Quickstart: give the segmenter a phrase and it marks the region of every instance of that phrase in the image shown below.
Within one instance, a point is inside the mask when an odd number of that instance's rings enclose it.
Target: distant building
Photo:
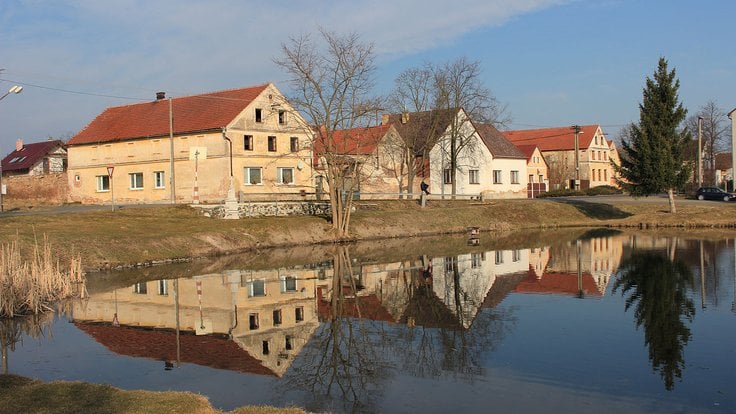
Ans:
[[[4,177],[13,176],[37,176],[56,173],[62,173],[66,170],[67,164],[67,152],[61,140],[50,140],[36,143],[26,144],[20,139],[16,141],[15,150],[2,159],[2,173]]]
[[[563,127],[525,130],[504,131],[504,135],[517,146],[528,145],[536,145],[542,153],[549,167],[549,179],[552,189],[563,188],[569,188],[575,177],[575,132],[573,128],[567,126]],[[608,185],[617,186],[611,161],[619,158],[616,149],[607,138],[599,125],[585,125],[581,127],[578,137],[578,157],[580,188],[584,189],[597,186]]]

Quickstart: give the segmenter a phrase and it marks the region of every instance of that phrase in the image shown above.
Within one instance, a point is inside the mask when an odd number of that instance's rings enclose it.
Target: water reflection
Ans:
[[[486,241],[470,246],[462,239],[445,239],[442,246],[426,243],[383,246],[384,250],[355,246],[330,246],[306,253],[311,262],[280,253],[277,266],[251,256],[244,263],[229,257],[223,267],[215,265],[144,269],[130,279],[136,281],[128,286],[94,284],[89,300],[73,304],[74,325],[114,353],[157,360],[166,371],[191,364],[275,378],[274,400],[286,404],[294,401],[312,411],[385,411],[382,401],[398,377],[473,383],[488,376],[489,362],[518,327],[520,308],[500,305],[511,295],[530,297],[541,294],[567,298],[586,298],[569,302],[597,306],[620,291],[626,311],[632,309],[636,327],[642,327],[651,365],[669,391],[685,372],[684,350],[692,336],[689,325],[695,314],[693,295],[699,296],[702,307],[727,303],[729,310],[736,292],[720,288],[720,275],[734,275],[720,266],[727,241],[686,240],[606,231],[551,237],[543,244],[511,239]],[[695,269],[701,283],[693,283]]]
[[[691,322],[695,314],[695,306],[688,296],[688,291],[693,285],[693,274],[685,263],[679,260],[672,260],[663,253],[648,251],[634,253],[622,263],[619,278],[613,285],[613,292],[620,290],[622,295],[626,298],[625,307],[627,311],[633,306],[636,325],[644,329],[645,342],[649,350],[649,356],[653,369],[659,372],[667,390],[673,389],[675,378],[682,378],[682,370],[685,365],[684,356],[684,348],[692,335],[687,323]]]

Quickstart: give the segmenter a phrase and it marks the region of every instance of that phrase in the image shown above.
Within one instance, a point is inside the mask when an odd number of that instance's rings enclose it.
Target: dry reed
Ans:
[[[85,295],[85,282],[81,267],[81,259],[78,257],[71,259],[68,271],[62,271],[58,262],[54,260],[48,239],[45,235],[41,247],[37,240],[34,245],[33,253],[29,260],[24,260],[20,247],[17,235],[11,242],[0,244],[0,318],[11,318],[15,316],[31,314],[37,314],[53,310],[50,306],[63,299]]]

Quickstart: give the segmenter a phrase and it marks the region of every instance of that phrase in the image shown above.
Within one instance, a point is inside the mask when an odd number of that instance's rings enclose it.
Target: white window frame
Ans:
[[[468,171],[469,183],[470,184],[480,184],[480,171],[477,169],[471,169]]]
[[[244,184],[247,185],[262,185],[263,183],[263,171],[262,167],[244,167]],[[251,171],[255,171],[253,170],[257,170],[259,174],[259,178],[258,182],[254,183],[251,182]]]
[[[165,189],[165,172],[163,171],[154,171],[154,188],[157,189]]]
[[[502,178],[502,170],[493,170],[493,184],[501,184],[503,183]]]
[[[297,282],[298,280],[297,276],[291,275],[280,276],[281,282],[281,293],[288,293],[297,292],[298,288]],[[289,281],[293,281],[293,288],[290,288],[288,282],[291,282]]]
[[[97,177],[96,175],[97,183],[97,192],[109,192],[110,190],[110,177],[107,175],[98,175]],[[107,184],[106,189],[105,186],[105,181]]]
[[[263,279],[253,279],[255,280],[250,280],[248,284],[248,296],[251,297],[265,297],[267,294],[267,290],[266,281]],[[263,288],[263,290],[262,295],[260,292],[256,292],[254,287],[256,283],[261,284],[262,284]],[[258,294],[255,293],[260,293]]]
[[[158,295],[164,296],[168,296],[168,281],[165,279],[161,279],[159,280],[158,281]]]
[[[452,174],[451,169],[444,169],[443,174],[443,184],[452,184]]]
[[[518,184],[520,183],[519,178],[519,171],[517,170],[511,170],[510,173],[510,178],[511,184]]]
[[[278,184],[287,185],[291,185],[295,184],[295,175],[294,168],[292,167],[278,167],[277,170],[277,180]],[[284,182],[283,177],[284,179],[284,171],[285,171],[290,169],[291,173],[291,181],[289,182]]]
[[[143,185],[143,173],[141,172],[136,172],[134,173],[129,173],[129,185],[130,183],[129,189],[132,190],[141,190],[144,188]],[[135,178],[140,178],[140,182],[139,183],[137,179]]]

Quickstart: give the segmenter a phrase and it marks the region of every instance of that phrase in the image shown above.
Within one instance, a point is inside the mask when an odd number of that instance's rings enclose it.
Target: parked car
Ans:
[[[702,187],[697,190],[696,195],[697,200],[716,200],[731,201],[736,199],[736,194],[726,192],[721,189],[717,187]]]

